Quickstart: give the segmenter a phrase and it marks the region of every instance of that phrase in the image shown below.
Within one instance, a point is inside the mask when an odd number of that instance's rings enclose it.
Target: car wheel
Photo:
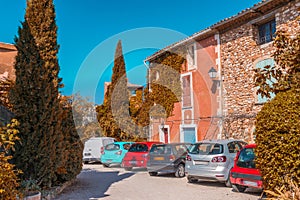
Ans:
[[[127,171],[131,171],[132,169],[132,167],[125,167],[124,169]]]
[[[237,192],[244,192],[247,188],[248,187],[244,186],[234,184],[233,186],[232,184],[233,189]]]
[[[188,183],[193,183],[197,182],[197,179],[192,178],[194,177],[188,176],[187,179],[188,179]]]
[[[84,164],[88,164],[89,162],[88,161],[84,161]]]
[[[185,168],[183,164],[179,164],[179,165],[176,170],[175,175],[177,177],[181,178],[185,176]]]
[[[230,180],[231,169],[228,174],[227,180],[225,182],[226,187],[232,187],[232,184]]]
[[[103,166],[107,168],[111,167],[110,166],[109,164],[104,164],[103,162]]]
[[[149,175],[151,176],[155,176],[159,173],[155,172],[149,172]]]

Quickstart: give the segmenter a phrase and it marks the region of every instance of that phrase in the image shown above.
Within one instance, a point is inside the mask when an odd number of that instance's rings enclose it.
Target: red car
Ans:
[[[125,168],[125,170],[130,170],[134,167],[146,168],[147,166],[148,154],[153,144],[161,144],[161,142],[137,142],[133,144],[132,144],[128,151],[123,159],[121,166]]]
[[[234,161],[234,166],[231,170],[230,177],[230,179],[233,189],[237,191],[238,192],[243,192],[245,191],[247,187],[259,188],[262,189],[262,183],[260,171],[255,167],[255,154],[254,149],[256,148],[256,144],[249,144],[244,147],[237,155]]]

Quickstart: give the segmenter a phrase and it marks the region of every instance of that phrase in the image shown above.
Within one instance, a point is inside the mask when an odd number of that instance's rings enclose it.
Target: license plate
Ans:
[[[195,163],[195,165],[208,165],[208,161],[194,161]]]
[[[83,154],[86,156],[90,156],[92,154],[88,153]]]
[[[244,181],[242,182],[246,185],[257,187],[258,186],[256,182],[248,181]]]
[[[130,164],[136,164],[138,162],[136,161],[129,161]]]
[[[154,160],[160,161],[164,160],[164,157],[154,157]]]

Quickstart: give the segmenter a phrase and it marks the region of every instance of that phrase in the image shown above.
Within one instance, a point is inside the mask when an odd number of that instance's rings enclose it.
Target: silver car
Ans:
[[[233,166],[234,160],[236,153],[242,149],[247,143],[241,140],[229,139],[231,140],[206,140],[196,143],[191,147],[190,151],[187,155],[186,160],[185,170],[188,182],[195,182],[199,180],[211,180],[223,182],[229,187],[231,187],[230,178],[230,171]]]

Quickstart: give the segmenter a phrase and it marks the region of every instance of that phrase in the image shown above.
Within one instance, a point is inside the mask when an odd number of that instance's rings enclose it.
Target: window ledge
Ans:
[[[270,46],[273,45],[274,41],[269,41],[271,42],[259,44],[260,48],[265,48]]]

